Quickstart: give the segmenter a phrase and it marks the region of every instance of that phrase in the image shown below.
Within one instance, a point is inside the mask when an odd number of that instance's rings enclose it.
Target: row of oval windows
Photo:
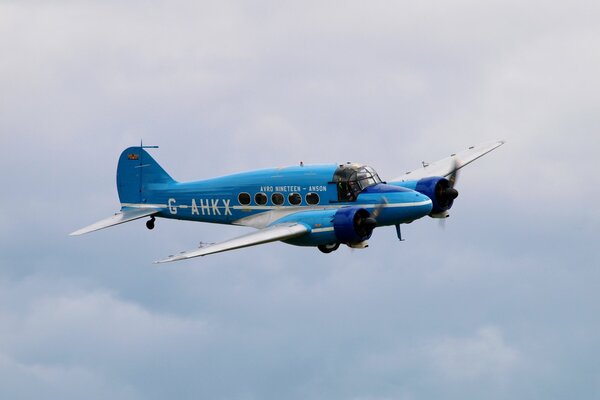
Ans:
[[[320,202],[319,194],[312,192],[306,194],[305,199],[306,203],[310,205],[316,205]],[[279,206],[284,204],[285,199],[283,194],[276,192],[271,195],[271,200],[272,204]],[[238,195],[238,201],[240,205],[245,206],[250,205],[251,197],[249,193],[243,192]],[[302,201],[302,196],[298,193],[290,193],[288,196],[288,202],[292,205],[300,205]],[[255,194],[254,199],[255,203],[262,206],[267,204],[268,198],[265,193],[260,192]]]

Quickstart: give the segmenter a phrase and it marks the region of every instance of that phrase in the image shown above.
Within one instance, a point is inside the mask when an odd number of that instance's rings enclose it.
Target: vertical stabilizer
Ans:
[[[147,196],[151,189],[152,185],[176,183],[171,177],[152,157],[142,146],[137,146],[125,149],[119,158],[116,177],[118,194],[121,203],[132,204],[142,204],[147,202]]]

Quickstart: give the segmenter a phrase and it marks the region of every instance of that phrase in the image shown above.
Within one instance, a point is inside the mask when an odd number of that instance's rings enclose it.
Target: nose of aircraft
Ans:
[[[403,189],[395,193],[387,193],[386,198],[392,205],[389,209],[389,214],[386,214],[385,224],[389,224],[404,223],[416,220],[428,215],[432,212],[433,206],[432,200],[427,196],[419,192],[407,189]]]
[[[414,192],[415,194],[415,203],[417,203],[413,206],[418,210],[418,212],[422,214],[421,216],[425,216],[431,213],[433,206],[432,200],[427,196],[418,192]]]
[[[381,197],[385,199],[385,207],[375,207],[374,211],[378,226],[409,222],[423,217],[430,214],[433,208],[432,200],[427,196],[417,191],[402,187],[382,184],[369,188],[360,195],[359,201],[369,199],[381,204]]]

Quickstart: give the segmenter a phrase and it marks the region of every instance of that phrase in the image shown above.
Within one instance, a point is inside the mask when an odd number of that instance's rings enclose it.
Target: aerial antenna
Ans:
[[[145,146],[143,144],[143,139],[141,139],[140,142],[140,148],[159,148],[159,146],[147,146],[149,145]]]

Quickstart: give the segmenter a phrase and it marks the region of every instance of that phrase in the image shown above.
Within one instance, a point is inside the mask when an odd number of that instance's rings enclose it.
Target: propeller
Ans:
[[[356,231],[359,235],[364,236],[369,236],[374,229],[377,225],[377,220],[368,214],[362,215],[357,213],[355,217],[355,223],[354,221]]]
[[[378,217],[381,211],[388,202],[387,198],[384,196],[374,209],[372,213],[371,212],[371,217],[375,219],[375,221]]]
[[[436,198],[441,207],[445,207],[449,206],[458,196],[458,191],[454,187],[456,183],[458,176],[458,169],[461,167],[456,158],[453,158],[453,164],[452,172],[448,176],[447,181],[440,181],[436,189]]]
[[[440,205],[447,206],[451,204],[458,196],[458,191],[454,187],[458,179],[458,171],[461,166],[459,162],[456,157],[453,157],[453,165],[452,170],[448,177],[447,185],[439,185],[437,189],[436,197]],[[445,230],[445,217],[440,220],[440,227]]]
[[[453,157],[453,169],[448,178],[449,181],[452,187],[454,187],[458,177],[458,170],[461,166],[456,157]]]
[[[369,236],[372,232],[377,226],[377,219],[380,213],[383,208],[388,202],[387,197],[382,197],[381,201],[375,206],[374,210],[370,213],[365,210],[356,214],[354,218],[354,225],[357,233],[363,236]]]

